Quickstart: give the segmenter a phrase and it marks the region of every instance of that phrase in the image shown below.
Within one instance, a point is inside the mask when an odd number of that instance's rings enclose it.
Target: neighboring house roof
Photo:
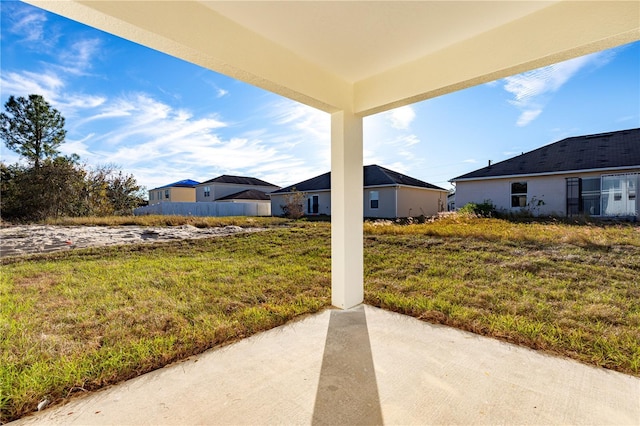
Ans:
[[[446,191],[445,189],[439,187],[385,168],[377,165],[371,165],[363,167],[364,179],[364,187],[379,186],[395,186],[400,185],[439,190]],[[272,192],[272,194],[291,192],[294,187],[297,191],[304,192],[326,190],[330,190],[331,186],[331,171],[296,184],[288,186],[279,190]]]
[[[193,188],[199,184],[199,182],[190,179],[186,179],[177,182],[156,188],[152,189],[153,190],[154,190],[172,187],[180,187]]]
[[[618,169],[628,167],[640,167],[640,128],[567,138],[515,157],[474,171],[457,177],[450,181],[488,178],[506,176],[543,174],[584,170]]]
[[[243,185],[266,186],[278,187],[278,186],[256,178],[250,177],[237,176],[227,175],[224,175],[208,180],[201,184],[214,183],[240,184]]]
[[[222,197],[215,201],[226,200],[270,200],[270,198],[265,192],[253,189],[247,190],[242,191]]]

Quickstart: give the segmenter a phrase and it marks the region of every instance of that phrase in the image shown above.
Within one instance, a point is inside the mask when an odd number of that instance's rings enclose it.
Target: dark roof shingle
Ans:
[[[270,200],[270,198],[265,192],[253,189],[247,190],[242,191],[222,197],[215,201],[222,200]]]
[[[417,179],[396,172],[377,165],[370,165],[363,168],[364,187],[377,186],[390,186],[401,185],[446,191],[445,189],[439,187]],[[324,190],[329,190],[331,186],[331,171],[307,180],[294,184],[273,192],[274,193],[289,193],[294,188],[298,191],[304,192]]]
[[[547,145],[537,149],[454,178],[452,181],[506,176],[540,174],[568,171],[603,169],[611,169],[625,167],[640,167],[640,128],[598,134],[572,137]]]
[[[257,178],[252,177],[248,177],[227,175],[223,175],[203,182],[203,184],[208,183],[222,183],[235,184],[246,185],[263,186],[267,186],[278,187],[278,186],[267,182]]]

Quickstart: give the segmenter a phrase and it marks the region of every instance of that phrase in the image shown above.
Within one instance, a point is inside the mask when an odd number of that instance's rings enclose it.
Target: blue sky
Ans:
[[[1,1],[1,39],[0,102],[4,105],[10,95],[40,94],[66,117],[67,140],[60,150],[65,154],[77,153],[87,165],[115,164],[150,189],[183,179],[202,181],[226,174],[253,176],[284,187],[330,170],[330,115],[230,78],[22,3]],[[378,164],[448,189],[448,180],[481,167],[568,137],[631,128],[640,126],[640,41],[546,67],[369,117],[364,119],[364,164]],[[2,146],[1,161],[13,164],[19,157]]]

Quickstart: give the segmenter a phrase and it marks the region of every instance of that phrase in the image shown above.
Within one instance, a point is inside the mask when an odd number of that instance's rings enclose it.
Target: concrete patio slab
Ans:
[[[447,327],[433,325],[405,316],[362,305],[349,310],[328,310],[175,364],[112,387],[74,399],[65,405],[53,407],[16,421],[15,425],[43,425],[78,424],[86,425],[161,424],[395,424],[597,424],[640,425],[640,378],[592,367]]]

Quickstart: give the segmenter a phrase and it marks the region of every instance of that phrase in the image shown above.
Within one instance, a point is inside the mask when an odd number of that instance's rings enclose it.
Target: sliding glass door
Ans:
[[[603,216],[630,216],[637,215],[637,200],[638,180],[639,174],[621,174],[619,175],[606,175],[602,176],[601,202],[601,211]]]

